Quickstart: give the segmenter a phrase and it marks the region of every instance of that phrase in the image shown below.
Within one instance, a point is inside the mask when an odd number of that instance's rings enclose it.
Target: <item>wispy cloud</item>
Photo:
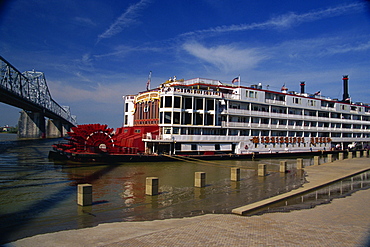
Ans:
[[[79,17],[75,17],[74,20],[77,24],[84,26],[94,26],[97,24],[94,22],[89,18]]]
[[[310,22],[322,19],[327,18],[338,16],[349,13],[353,14],[354,13],[363,11],[365,7],[363,3],[358,2],[352,4],[336,6],[337,7],[332,7],[322,10],[317,10],[306,13],[300,14],[293,13],[293,12],[272,18],[264,22],[247,24],[232,25],[226,26],[220,26],[207,29],[199,30],[185,33],[180,35],[180,37],[184,37],[196,35],[213,34],[229,32],[243,31],[261,29],[284,29],[293,27],[306,22]]]
[[[120,45],[116,47],[115,46],[114,51],[113,51],[109,53],[103,54],[94,55],[95,58],[99,58],[115,56],[124,57],[133,52],[159,52],[163,51],[163,48],[159,47],[147,46],[138,46],[136,47],[124,45]]]
[[[370,50],[370,41],[369,41],[365,43],[347,44],[342,44],[326,48],[327,49],[319,54],[321,55],[330,55],[341,54],[351,52],[360,52]]]
[[[192,55],[206,62],[215,66],[220,70],[226,72],[233,71],[237,71],[243,69],[250,69],[254,67],[261,61],[267,58],[267,55],[262,54],[258,49],[254,48],[240,48],[235,45],[222,45],[211,47],[207,47],[199,43],[195,42],[187,43],[183,44],[183,49]]]
[[[139,16],[139,11],[145,8],[150,2],[150,0],[141,0],[141,1],[135,4],[130,6],[125,12],[121,14],[121,16],[117,18],[111,26],[101,34],[98,37],[98,42],[103,39],[112,37],[113,36],[119,33],[125,28],[137,22],[136,18]]]

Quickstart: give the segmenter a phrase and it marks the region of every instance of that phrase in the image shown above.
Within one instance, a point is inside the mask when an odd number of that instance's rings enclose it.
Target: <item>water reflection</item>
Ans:
[[[4,141],[0,153],[0,209],[2,222],[0,229],[2,241],[11,241],[28,236],[48,232],[94,226],[101,223],[123,221],[135,221],[150,220],[192,216],[209,213],[229,213],[234,208],[288,191],[301,186],[304,181],[304,176],[301,171],[295,169],[296,158],[288,159],[287,163],[289,172],[283,174],[279,172],[279,162],[286,159],[269,159],[250,161],[243,160],[202,162],[184,162],[122,163],[91,163],[83,164],[67,162],[52,162],[47,159],[48,152],[54,140],[20,141]],[[87,207],[78,207],[76,202],[77,188],[78,183],[89,183],[93,185],[93,206]],[[146,177],[159,177],[159,196],[145,196],[145,183]],[[206,172],[206,188],[194,188],[194,174],[199,171]],[[230,181],[231,167],[241,167],[241,180],[237,182]],[[259,163],[267,164],[268,176],[264,177],[257,177],[257,167]],[[310,165],[312,159],[304,159],[304,165]]]

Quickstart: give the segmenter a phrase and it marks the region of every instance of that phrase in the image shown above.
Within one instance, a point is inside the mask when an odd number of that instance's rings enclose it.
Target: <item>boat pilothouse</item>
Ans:
[[[344,89],[343,100],[332,99],[321,96],[320,91],[310,95],[304,91],[305,82],[301,82],[301,93],[289,91],[284,85],[280,92],[263,89],[261,84],[248,87],[226,83],[216,80],[197,78],[189,80],[170,79],[155,89],[124,97],[125,101],[124,126],[120,132],[128,132],[133,131],[136,135],[127,136],[124,145],[134,145],[129,139],[135,136],[136,144],[141,143],[138,151],[148,154],[206,155],[227,154],[240,155],[254,153],[273,153],[327,151],[334,149],[345,149],[359,144],[363,148],[368,147],[370,132],[370,106],[360,103],[352,104],[349,99],[348,88],[348,76],[343,77]]]

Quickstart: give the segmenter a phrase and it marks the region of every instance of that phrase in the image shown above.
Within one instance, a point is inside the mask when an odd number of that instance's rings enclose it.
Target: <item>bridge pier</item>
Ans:
[[[46,137],[45,124],[45,119],[43,113],[39,112],[32,112],[24,111],[24,110],[20,112],[20,117],[18,123],[18,138],[44,138]]]
[[[64,128],[62,124],[61,120],[52,119],[48,119],[47,122],[46,133],[46,137],[49,138],[56,138],[63,137],[63,133],[67,133],[63,131],[64,129]]]
[[[18,122],[18,138],[29,138],[33,139],[48,138],[57,138],[64,137],[70,129],[71,125],[63,123],[61,119],[48,119],[46,123],[45,119],[44,114],[40,112],[23,111],[20,112],[20,116]]]

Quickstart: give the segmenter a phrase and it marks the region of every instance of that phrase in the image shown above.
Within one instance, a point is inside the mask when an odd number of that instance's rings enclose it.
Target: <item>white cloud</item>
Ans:
[[[185,33],[181,35],[181,37],[205,34],[210,34],[230,32],[243,31],[259,29],[272,29],[289,28],[306,22],[310,22],[322,19],[327,18],[338,16],[349,13],[353,14],[354,13],[363,11],[365,7],[363,3],[352,3],[354,4],[343,5],[332,7],[322,10],[317,10],[302,14],[290,13],[272,18],[264,22],[258,23],[244,24],[225,26],[220,26],[212,28],[194,31]]]
[[[340,44],[326,48],[326,50],[320,54],[323,55],[330,55],[341,54],[351,52],[360,52],[370,50],[370,41],[365,43],[347,44],[349,43],[344,44]]]
[[[85,88],[79,88],[72,85],[63,83],[63,82],[54,81],[49,83],[50,90],[52,93],[52,97],[58,99],[58,101],[67,102],[81,102],[85,101],[101,103],[115,103],[121,99],[125,90],[126,85],[122,84],[113,84],[105,85],[98,83],[95,87]]]
[[[135,47],[124,45],[120,45],[116,47],[115,47],[112,52],[103,54],[95,55],[94,56],[95,58],[99,58],[115,56],[124,57],[131,53],[136,52],[159,52],[163,51],[163,48],[156,47],[150,46],[141,46]]]
[[[96,24],[89,18],[79,17],[75,17],[74,20],[75,20],[77,24],[79,24],[83,26],[96,26]]]
[[[141,0],[141,1],[135,4],[130,6],[125,12],[121,14],[121,16],[117,18],[111,26],[101,34],[98,37],[98,43],[101,39],[108,38],[109,38],[119,33],[125,28],[137,22],[135,18],[139,17],[138,12],[147,6],[150,1],[146,0]]]
[[[186,43],[183,45],[183,49],[192,55],[206,62],[215,66],[220,70],[225,72],[242,70],[243,69],[249,69],[254,67],[261,61],[267,58],[267,55],[262,54],[259,50],[254,48],[250,49],[246,48],[240,48],[234,45],[222,45],[211,47],[206,47],[199,43],[193,42],[191,43]]]

